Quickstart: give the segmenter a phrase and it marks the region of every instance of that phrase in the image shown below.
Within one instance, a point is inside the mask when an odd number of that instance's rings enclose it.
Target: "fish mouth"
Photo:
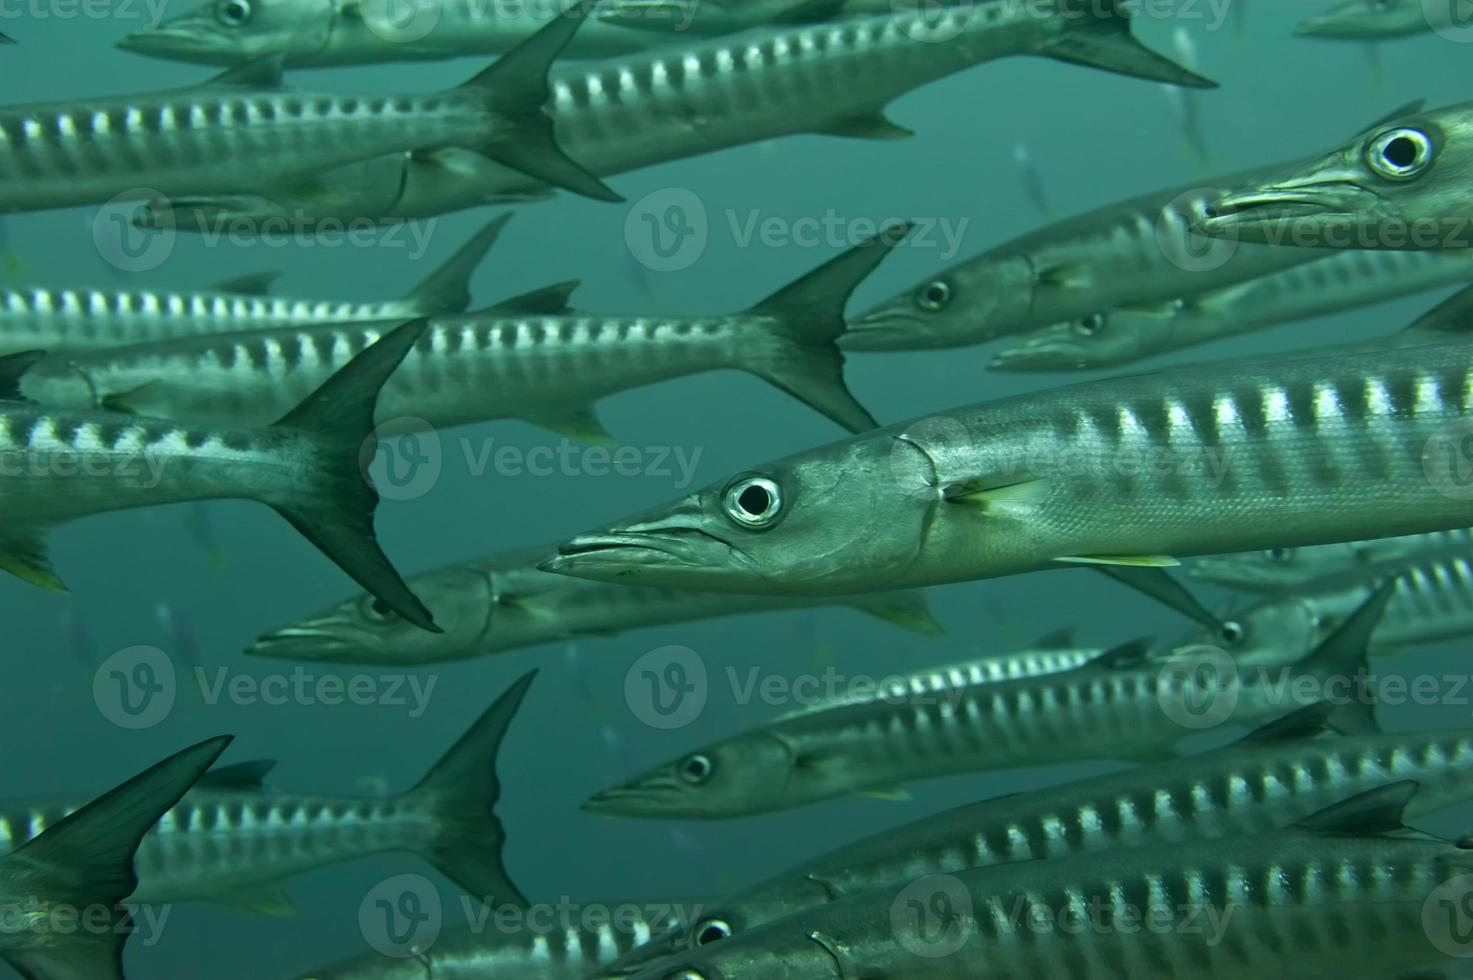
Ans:
[[[1217,237],[1240,236],[1247,232],[1287,228],[1298,222],[1309,220],[1315,223],[1352,220],[1369,215],[1379,201],[1376,195],[1346,180],[1316,183],[1280,183],[1229,194],[1210,203],[1194,226],[1205,234]]]
[[[1042,373],[1085,369],[1095,366],[1078,354],[1051,342],[1032,341],[1002,350],[994,355],[988,365],[989,370],[1010,373]]]
[[[225,64],[244,59],[208,33],[185,26],[159,26],[129,33],[114,43],[117,48],[138,54],[211,64]]]
[[[849,320],[844,333],[840,335],[838,342],[841,349],[856,351],[884,351],[914,349],[919,346],[924,347],[925,325],[920,316],[906,309],[881,307]]]
[[[606,788],[597,792],[581,805],[581,809],[588,812],[627,816],[646,816],[650,815],[679,816],[672,808],[682,798],[675,778],[670,776],[654,776],[632,784]]]
[[[373,655],[382,649],[371,635],[345,622],[334,620],[318,620],[288,626],[263,634],[245,650],[245,655],[269,659],[353,663],[382,663],[381,658]]]
[[[701,529],[680,526],[636,531],[618,530],[578,535],[558,546],[558,553],[538,565],[539,570],[578,577],[605,578],[656,572],[672,574],[716,571],[734,566],[749,568],[755,567],[749,558],[729,543]]]

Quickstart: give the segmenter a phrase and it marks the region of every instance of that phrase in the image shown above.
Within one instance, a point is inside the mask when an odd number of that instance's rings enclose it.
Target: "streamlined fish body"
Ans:
[[[716,591],[857,593],[872,588],[897,589],[1057,567],[1059,563],[1164,565],[1181,556],[1300,546],[1466,527],[1473,523],[1473,494],[1465,493],[1458,446],[1473,398],[1473,350],[1462,342],[1186,367],[1026,394],[906,423],[747,470],[678,501],[568,541],[541,567],[582,577]]]
[[[908,91],[981,62],[1012,55],[1048,57],[1171,84],[1210,87],[1214,84],[1147,50],[1131,33],[1129,16],[1111,0],[1107,10],[1055,15],[1051,7],[1000,0],[937,9],[893,10],[829,22],[767,28],[747,34],[697,41],[588,65],[567,65],[552,72],[549,108],[559,146],[593,173],[608,175],[800,132],[892,140],[910,133],[884,116],[885,106]],[[219,200],[192,198],[157,205],[148,223],[170,222],[185,230],[238,216],[417,217],[495,201],[546,193],[548,184],[454,150],[361,163],[308,181],[308,193],[293,193],[292,186],[262,187],[260,180],[243,185],[259,189],[245,196],[238,185]]]
[[[1271,549],[1262,552],[1203,557],[1192,562],[1186,569],[1190,577],[1242,591],[1257,592],[1279,592],[1311,586],[1318,581],[1331,580],[1350,574],[1367,576],[1440,557],[1454,558],[1473,553],[1473,530],[1457,530],[1292,549]]]
[[[1306,19],[1298,25],[1295,32],[1298,36],[1328,39],[1370,41],[1412,36],[1429,33],[1433,30],[1432,7],[1424,0],[1342,0],[1323,13]],[[1449,14],[1448,25],[1454,24]],[[1451,11],[1451,4],[1443,8]]]
[[[440,427],[501,418],[520,418],[578,438],[609,439],[593,414],[592,403],[604,395],[712,369],[735,368],[755,373],[854,432],[876,424],[843,386],[841,357],[833,341],[844,330],[843,309],[851,291],[905,234],[896,228],[836,258],[743,313],[706,317],[470,314],[435,318],[387,385],[378,405],[379,420],[416,419]],[[25,394],[47,405],[103,405],[149,417],[244,423],[272,419],[385,332],[383,323],[267,331],[191,338],[44,361],[24,382]]]
[[[686,930],[662,935],[618,960],[604,975],[622,976],[655,959],[723,941],[774,920],[876,888],[929,875],[1027,861],[1066,859],[1088,853],[1190,840],[1240,837],[1273,831],[1358,793],[1404,779],[1418,782],[1417,812],[1428,813],[1473,797],[1473,736],[1455,731],[1317,737],[1332,706],[1322,702],[1272,722],[1226,749],[963,806],[833,849],[711,906]]]
[[[552,122],[542,110],[548,95],[545,70],[579,24],[576,18],[562,15],[512,53],[457,89],[428,95],[358,95],[281,89],[281,59],[252,62],[191,89],[72,101],[0,107],[0,211],[34,210],[98,203],[114,199],[223,194],[274,184],[379,155],[456,146],[486,153],[552,181],[609,201],[619,199],[561,153],[552,135]]]
[[[344,570],[412,622],[433,629],[429,614],[408,590],[375,541],[372,518],[379,499],[361,470],[362,453],[371,458],[375,445],[373,410],[382,384],[423,331],[424,321],[413,321],[389,333],[329,378],[270,428],[214,427],[100,412],[61,411],[21,401],[0,402],[0,568],[51,589],[62,587],[48,560],[43,536],[55,524],[98,513],[196,500],[235,498],[255,500],[273,507]],[[18,354],[0,360],[0,397],[15,398],[20,376],[38,355]]]
[[[1154,308],[1127,308],[1096,312],[1074,322],[1054,324],[995,355],[990,368],[1007,371],[1068,371],[1111,367],[1301,319],[1331,314],[1428,290],[1469,282],[1473,277],[1473,257],[1465,253],[1352,251],[1332,255],[1271,275]]]

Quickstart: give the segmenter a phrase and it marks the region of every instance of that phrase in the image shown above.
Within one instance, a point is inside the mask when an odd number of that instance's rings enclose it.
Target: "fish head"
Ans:
[[[1341,570],[1330,563],[1325,548],[1332,547],[1349,559],[1353,550],[1350,546],[1320,546],[1312,549],[1278,547],[1255,552],[1205,557],[1194,560],[1187,570],[1189,577],[1235,589],[1254,592],[1267,592],[1308,582],[1319,574]]]
[[[622,520],[600,531],[579,535],[561,544],[556,555],[541,564],[543,570],[616,583],[751,594],[848,594],[892,587],[919,555],[928,526],[930,461],[921,447],[882,430],[734,475],[664,507]]]
[[[660,819],[711,819],[783,809],[794,804],[788,791],[800,764],[790,744],[768,729],[755,729],[697,750],[651,770],[627,782],[598,791],[582,807],[591,812]]]
[[[1281,597],[1276,596],[1246,607],[1222,613],[1219,628],[1196,627],[1176,644],[1175,650],[1210,647],[1229,653],[1239,664],[1282,664],[1297,660],[1311,652],[1338,622],[1311,598],[1300,596]]]
[[[850,320],[839,346],[849,351],[880,351],[934,349],[970,345],[1027,329],[1038,278],[1030,262],[1022,254],[997,254],[956,265]]]
[[[1312,248],[1415,250],[1467,248],[1473,245],[1473,127],[1473,103],[1433,111],[1401,111],[1314,162],[1241,188],[1211,202],[1196,226],[1207,235],[1249,242]]]
[[[396,956],[385,953],[370,952],[357,955],[325,967],[297,976],[295,980],[423,980],[432,974],[430,954]]]
[[[252,656],[299,661],[411,666],[473,657],[518,645],[511,641],[499,646],[492,627],[498,609],[491,580],[483,571],[463,564],[409,578],[408,585],[430,610],[443,633],[431,633],[404,619],[380,599],[364,593],[261,636],[245,651]]]
[[[1302,21],[1295,29],[1297,36],[1331,39],[1364,40],[1399,36],[1429,31],[1433,26],[1424,7],[1424,0],[1343,0],[1325,12]]]
[[[860,970],[847,951],[824,936],[801,927],[791,928],[775,926],[754,935],[751,941],[729,941],[714,944],[660,961],[645,970],[630,976],[628,980],[835,980],[876,975]]]
[[[233,65],[273,55],[307,56],[327,47],[338,14],[333,0],[210,0],[204,4],[123,37],[117,44],[123,50],[163,59],[213,65]]]
[[[1178,304],[1147,310],[1121,309],[1099,311],[1065,322],[1056,323],[1030,334],[1019,344],[996,353],[989,365],[990,370],[1009,372],[1071,371],[1112,366],[1151,354],[1156,340],[1170,331]]]

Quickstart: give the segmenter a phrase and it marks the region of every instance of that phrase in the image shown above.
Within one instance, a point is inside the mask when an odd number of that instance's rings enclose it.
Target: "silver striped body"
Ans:
[[[1320,581],[1347,574],[1368,574],[1383,570],[1390,570],[1422,560],[1444,556],[1473,555],[1473,532],[1467,528],[1447,531],[1298,548],[1280,548],[1257,552],[1201,557],[1186,567],[1189,577],[1239,590],[1257,592],[1304,588]]]
[[[478,148],[492,141],[499,124],[483,104],[465,90],[426,95],[359,95],[251,88],[226,84],[209,84],[191,89],[77,101],[0,107],[0,211],[30,210],[96,203],[122,196],[143,199],[161,196],[229,194],[383,154],[456,145]]]
[[[539,572],[536,566],[552,549],[543,546],[449,566],[409,578],[409,587],[431,610],[442,633],[431,633],[406,622],[365,593],[266,634],[249,649],[249,654],[283,659],[411,666],[470,658],[567,639],[613,635],[628,630],[739,614],[847,605],[920,632],[939,633],[921,593],[872,594],[853,598],[747,596],[610,585]],[[1073,651],[1041,651],[1020,669],[1073,665]]]
[[[869,975],[922,980],[1033,980],[1040,977],[1067,977],[1071,980],[1161,980],[1378,977],[1409,974],[1440,956],[1422,914],[1440,886],[1467,872],[1468,855],[1449,842],[1418,838],[1341,836],[1290,831],[1259,836],[1116,850],[1058,861],[963,870],[939,880],[896,883],[776,922],[672,960],[685,974],[662,966],[636,976],[746,980],[795,980]]]
[[[719,367],[757,371],[783,352],[764,328],[764,319],[748,315],[676,318],[577,316],[462,316],[438,317],[382,390],[378,405],[378,419],[415,418],[439,427],[493,419],[517,418],[557,427],[604,395]],[[29,397],[48,405],[84,406],[93,404],[94,395],[127,394],[127,408],[142,415],[220,424],[261,424],[278,418],[395,324],[384,323],[277,330],[192,338],[46,360],[26,374],[22,388]]]
[[[885,885],[977,867],[1049,859],[1170,842],[1245,836],[1273,831],[1361,792],[1405,778],[1418,781],[1417,813],[1429,813],[1473,797],[1473,733],[1427,732],[1295,740],[1280,744],[1241,744],[1206,754],[954,808],[835,849],[747,889],[711,907],[687,932],[659,939],[620,962],[621,967],[698,945],[693,940],[710,920],[721,920],[738,933],[802,910]]]
[[[1119,365],[1293,321],[1354,309],[1366,305],[1473,280],[1473,256],[1451,252],[1346,251],[1258,279],[1152,309],[1112,309],[1072,322],[1054,324],[1027,338],[1021,345],[1001,351],[990,366],[1001,370],[1084,370]]]
[[[216,901],[256,908],[279,899],[276,888],[289,877],[337,863],[388,851],[413,851],[435,836],[436,820],[431,810],[411,797],[335,798],[267,792],[194,790],[164,816],[140,844],[135,863],[140,885],[129,900],[140,905],[185,901]],[[71,812],[75,806],[0,807],[0,850],[20,845]]]

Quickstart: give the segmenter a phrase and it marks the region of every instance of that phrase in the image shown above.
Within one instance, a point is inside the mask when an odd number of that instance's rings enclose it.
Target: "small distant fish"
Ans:
[[[59,624],[61,633],[66,637],[66,645],[75,663],[82,668],[90,670],[96,666],[99,660],[95,636],[85,619],[73,609],[66,609],[61,615]]]
[[[1473,555],[1473,530],[1459,529],[1450,531],[1299,548],[1276,548],[1263,551],[1199,558],[1187,567],[1190,577],[1241,591],[1278,593],[1305,588],[1317,582],[1351,574],[1372,575],[1427,559]]]
[[[1200,118],[1200,97],[1196,91],[1176,86],[1163,86],[1162,88],[1176,115],[1185,141],[1199,163],[1204,164],[1210,162],[1211,154],[1206,142]],[[1200,58],[1191,31],[1180,25],[1173,34],[1172,41],[1173,52],[1178,62],[1194,72],[1200,71]]]
[[[1390,39],[1425,34],[1433,30],[1434,25],[1429,13],[1428,0],[1341,0],[1338,4],[1322,14],[1306,19],[1297,26],[1295,33],[1301,37],[1342,40]],[[1450,0],[1444,8],[1449,9],[1459,0]]]
[[[375,541],[372,518],[379,498],[364,477],[361,460],[366,447],[373,447],[373,412],[380,387],[425,331],[422,319],[387,333],[270,428],[200,427],[102,412],[60,412],[21,401],[0,402],[0,511],[6,515],[0,534],[0,569],[51,589],[64,589],[49,560],[44,536],[52,526],[92,514],[195,500],[233,498],[257,500],[274,508],[349,574],[411,622],[433,630],[430,614],[407,588]],[[38,359],[35,353],[0,358],[0,398],[17,398],[21,376]]]
[[[159,601],[155,606],[155,619],[162,634],[170,657],[192,668],[202,665],[200,645],[197,634],[187,617],[167,601]]]
[[[1043,179],[1025,144],[1019,143],[1014,146],[1013,157],[1024,192],[1039,214],[1047,218],[1051,215],[1051,208]]]
[[[35,833],[23,841],[1,841],[15,849],[0,858],[0,907],[7,909],[8,925],[0,934],[0,957],[22,976],[39,980],[65,980],[84,977],[100,980],[122,980],[122,950],[131,931],[124,903],[139,882],[133,864],[142,839],[209,767],[231,741],[230,735],[203,741],[172,756],[62,818],[31,826]],[[106,927],[98,927],[96,912],[107,915]]]

